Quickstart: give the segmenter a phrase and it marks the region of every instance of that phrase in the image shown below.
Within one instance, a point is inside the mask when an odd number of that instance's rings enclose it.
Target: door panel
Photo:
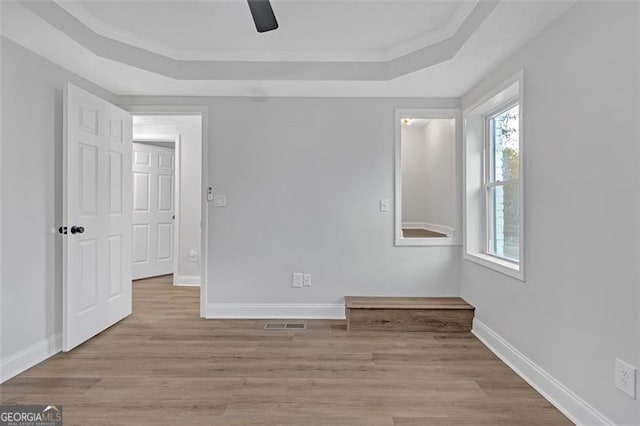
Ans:
[[[98,286],[97,277],[97,245],[95,239],[88,239],[79,242],[80,260],[80,277],[81,285],[77,287],[79,304],[79,311],[84,312],[96,306],[96,287]]]
[[[98,127],[99,113],[98,109],[94,109],[83,105],[79,105],[78,107],[80,119],[76,129],[95,135],[98,135]]]
[[[145,172],[133,172],[134,185],[133,189],[134,199],[134,213],[143,212],[149,212],[150,184],[150,177],[149,173]]]
[[[109,166],[108,170],[109,174],[109,186],[108,188],[109,194],[108,198],[109,202],[107,211],[112,215],[121,215],[122,213],[123,187],[122,189],[123,181],[123,168],[122,153],[109,151]]]
[[[112,137],[112,142],[122,144],[124,141],[123,135],[123,131],[124,123],[120,120],[110,120],[110,124],[109,129],[111,139]]]
[[[173,175],[158,174],[158,203],[157,210],[160,212],[173,212]]]
[[[168,153],[170,152],[164,153],[160,152],[159,154],[158,152],[159,158],[159,169],[172,170],[173,168],[174,156],[174,152]]]
[[[171,259],[172,249],[171,238],[172,240],[173,228],[172,223],[159,223],[157,226],[157,230],[158,235],[157,242],[157,256],[158,260],[167,260]]]
[[[149,224],[133,224],[133,240],[134,244],[133,253],[134,251],[133,262],[134,264],[139,263],[145,263],[149,261]]]
[[[121,279],[123,266],[122,263],[122,235],[112,235],[107,238],[108,242],[108,253],[109,269],[108,267],[109,275],[108,279],[109,285],[109,297],[113,298],[120,295],[122,292],[122,283]]]
[[[80,163],[79,167],[80,175],[78,180],[81,188],[79,201],[80,207],[80,214],[84,216],[91,216],[95,217],[97,214],[97,207],[98,185],[97,179],[98,165],[98,150],[96,146],[81,143],[79,144],[80,152]]]
[[[139,143],[133,143],[133,167],[134,175],[133,188],[134,198],[133,221],[133,277],[136,279],[173,273],[173,247],[175,190],[174,185],[174,149]]]
[[[151,156],[152,155],[148,152],[142,151],[138,151],[134,152],[134,164],[137,165],[143,165],[150,166],[151,164],[150,160]]]
[[[63,350],[68,351],[122,319],[131,313],[131,196],[131,148],[132,120],[129,113],[75,86],[68,84],[64,95],[63,215],[68,232],[63,237]]]

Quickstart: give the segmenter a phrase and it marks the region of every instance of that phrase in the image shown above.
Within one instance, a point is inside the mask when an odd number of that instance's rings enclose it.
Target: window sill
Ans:
[[[408,238],[396,237],[395,242],[395,246],[460,246],[461,244],[459,238],[455,237],[423,238]]]
[[[521,264],[512,262],[482,253],[464,253],[464,260],[472,262],[524,282],[525,281],[523,268]]]

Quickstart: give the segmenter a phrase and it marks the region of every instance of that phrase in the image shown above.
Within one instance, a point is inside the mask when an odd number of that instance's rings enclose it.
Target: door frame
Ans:
[[[206,196],[207,188],[212,185],[209,184],[208,155],[208,132],[209,126],[208,117],[209,107],[201,105],[159,105],[155,104],[143,105],[132,105],[120,104],[119,106],[134,115],[196,115],[201,116],[202,133],[201,154],[201,248],[200,250],[201,260],[200,307],[200,317],[205,318],[207,298],[208,282],[207,276],[208,252],[208,205]]]
[[[174,150],[174,174],[173,178],[174,192],[173,206],[174,211],[173,234],[173,248],[172,252],[173,260],[173,286],[177,285],[176,280],[179,263],[180,249],[178,243],[180,240],[180,229],[179,222],[174,219],[179,216],[180,206],[180,192],[181,154],[181,135],[166,135],[160,134],[158,135],[143,135],[140,137],[132,138],[132,143],[152,143],[156,142],[165,143],[172,143]]]

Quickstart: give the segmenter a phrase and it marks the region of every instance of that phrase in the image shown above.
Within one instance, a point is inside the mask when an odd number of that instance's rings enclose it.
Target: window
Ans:
[[[519,261],[519,237],[520,233],[519,212],[519,180],[520,176],[519,165],[519,104],[511,105],[497,113],[489,116],[486,120],[487,135],[485,142],[485,186],[486,208],[485,215],[486,219],[487,253],[498,257],[517,262]]]
[[[524,281],[524,228],[522,159],[523,153],[522,114],[522,73],[519,73],[488,94],[478,102],[464,111],[464,173],[464,221],[464,259],[471,261]]]

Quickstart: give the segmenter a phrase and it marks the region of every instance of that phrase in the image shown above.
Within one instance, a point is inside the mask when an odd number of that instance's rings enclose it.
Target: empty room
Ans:
[[[640,1],[626,0],[0,0],[0,425],[141,425],[162,424],[255,426],[590,425],[640,425],[637,371],[640,358]]]

